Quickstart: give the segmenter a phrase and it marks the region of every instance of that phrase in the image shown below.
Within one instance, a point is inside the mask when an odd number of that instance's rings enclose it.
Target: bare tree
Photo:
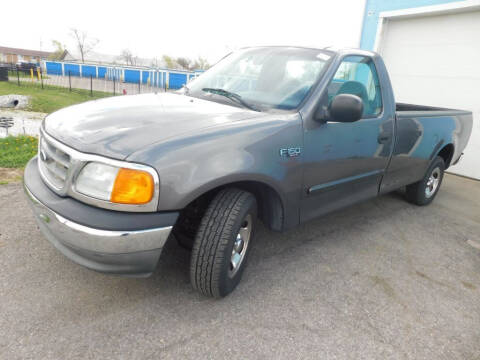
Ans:
[[[71,36],[75,39],[76,43],[76,47],[78,48],[81,58],[82,63],[84,62],[85,58],[86,55],[98,44],[99,40],[95,38],[90,38],[85,31],[82,31],[78,29],[72,27],[71,32]]]
[[[189,59],[181,57],[177,57],[179,58],[176,58],[176,62],[181,68],[186,70],[190,70],[190,66],[191,62]]]
[[[132,51],[128,49],[124,49],[121,54],[119,58],[125,62],[126,64],[127,65],[136,66],[137,64],[138,57],[133,55]]]
[[[160,66],[160,62],[158,58],[156,57],[154,57],[151,61],[151,67],[155,68],[159,68]]]
[[[176,61],[171,57],[167,55],[163,55],[162,59],[166,65],[168,69],[175,69],[177,66]]]
[[[210,65],[206,59],[200,56],[193,62],[193,63],[191,66],[191,70],[205,70],[209,69],[211,65]]]
[[[167,55],[164,55],[162,59],[165,64],[166,64],[167,68],[173,69],[196,70],[206,70],[211,66],[206,59],[202,57],[198,57],[195,61],[189,58],[184,57],[180,57],[174,58]]]
[[[63,60],[65,53],[66,49],[64,44],[63,46],[60,41],[54,40],[52,40],[53,47],[54,45],[56,49],[53,53],[50,54],[48,58],[51,60]]]

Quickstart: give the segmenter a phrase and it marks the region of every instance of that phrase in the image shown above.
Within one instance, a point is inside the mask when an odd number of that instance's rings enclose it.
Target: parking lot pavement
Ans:
[[[232,295],[222,300],[206,299],[192,290],[188,275],[188,253],[170,241],[161,257],[157,272],[149,279],[129,279],[98,274],[72,263],[55,250],[40,234],[24,198],[20,183],[0,186],[0,359],[149,358],[169,359],[198,358],[262,359],[266,358],[363,359],[478,359],[480,353],[480,183],[448,174],[435,202],[427,207],[417,207],[404,201],[401,193],[395,193],[348,208],[281,234],[260,228],[242,283]]]

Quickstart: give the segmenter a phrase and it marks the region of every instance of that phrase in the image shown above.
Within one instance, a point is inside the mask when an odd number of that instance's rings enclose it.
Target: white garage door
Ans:
[[[449,171],[474,178],[480,179],[480,10],[462,13],[401,19],[390,18],[386,21],[377,51],[382,54],[390,74],[397,102],[403,102],[453,108],[473,111],[474,120],[472,135],[461,162],[457,165],[449,169]]]

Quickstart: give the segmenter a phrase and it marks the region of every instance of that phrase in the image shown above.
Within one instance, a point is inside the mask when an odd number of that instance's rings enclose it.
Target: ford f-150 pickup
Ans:
[[[445,169],[457,162],[467,144],[472,128],[472,112],[466,111],[396,103],[387,71],[381,57],[376,53],[352,49],[339,50],[290,47],[253,47],[233,52],[178,92],[114,97],[68,107],[49,115],[42,124],[38,154],[25,168],[24,187],[41,231],[58,250],[76,263],[97,271],[130,276],[148,276],[154,271],[165,243],[170,237],[191,250],[190,276],[193,287],[206,296],[223,297],[230,293],[240,281],[253,242],[258,219],[273,231],[282,231],[329,212],[404,187],[408,201],[418,205],[428,205],[439,191]]]

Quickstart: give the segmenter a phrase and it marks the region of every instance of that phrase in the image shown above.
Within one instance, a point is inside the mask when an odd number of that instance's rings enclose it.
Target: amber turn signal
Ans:
[[[121,168],[117,174],[111,194],[111,202],[126,204],[145,204],[151,201],[154,193],[154,181],[152,175],[147,172],[133,169]]]

